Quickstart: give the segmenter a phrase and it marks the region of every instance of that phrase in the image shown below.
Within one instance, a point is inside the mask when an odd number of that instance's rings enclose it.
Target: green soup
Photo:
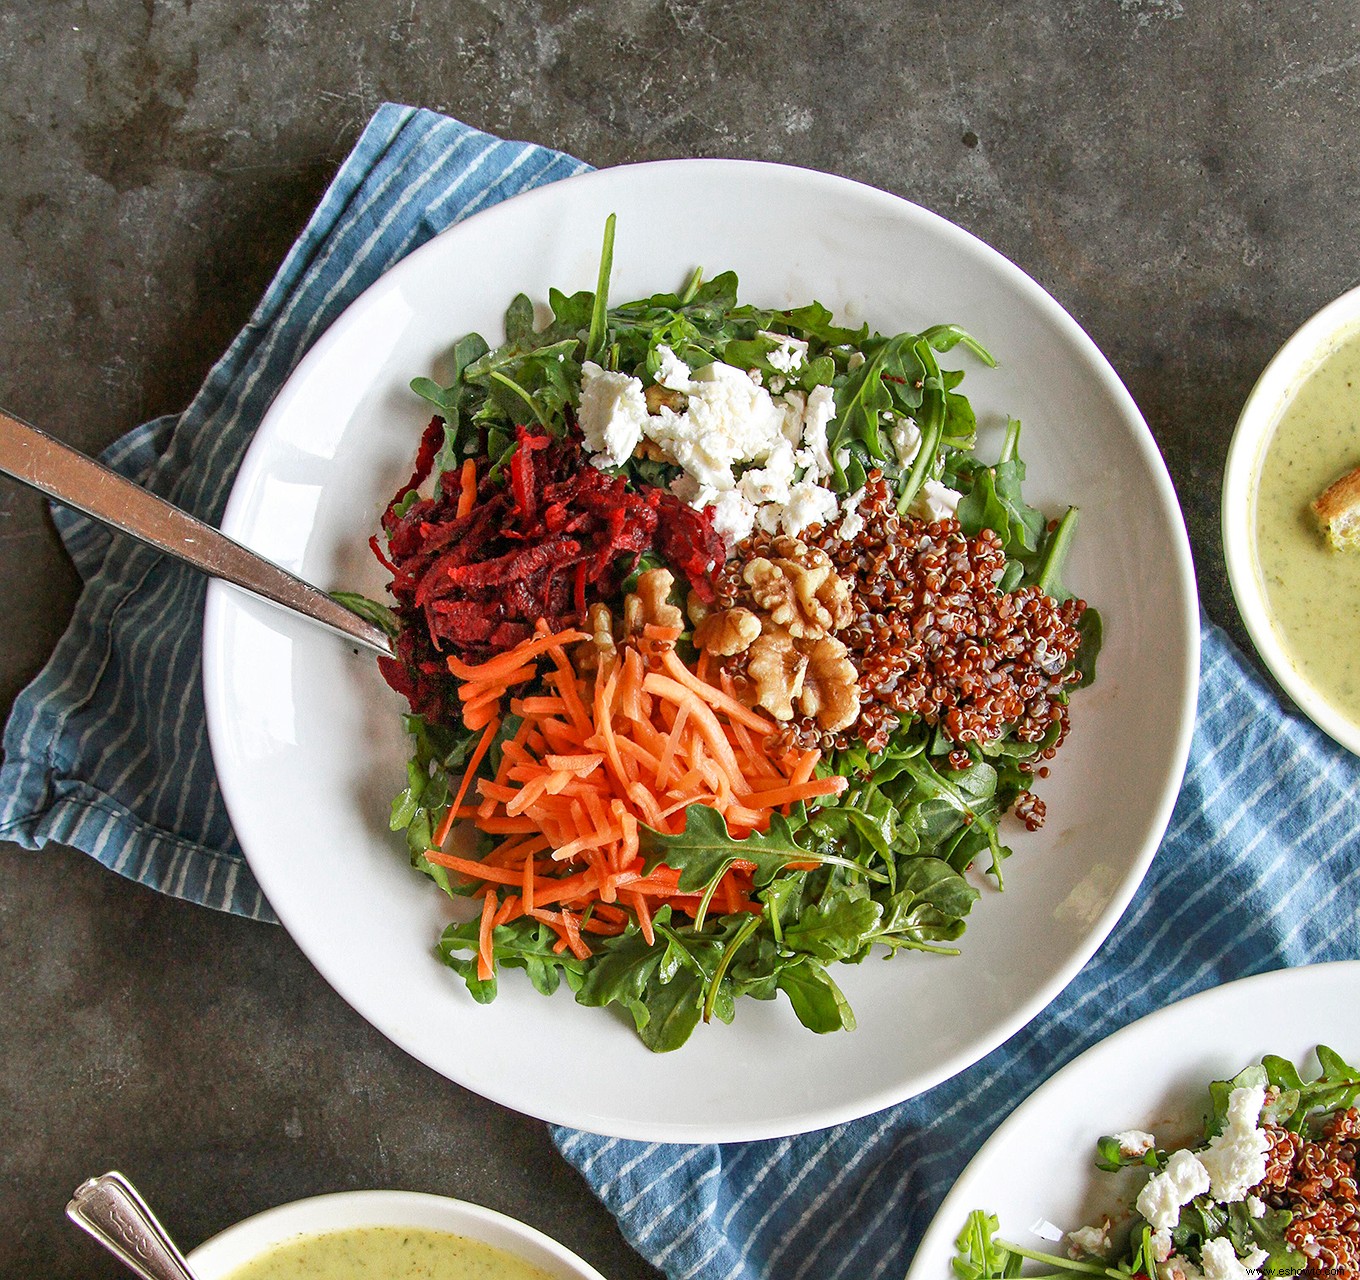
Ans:
[[[226,1280],[551,1280],[548,1273],[503,1251],[476,1240],[448,1232],[419,1228],[370,1226],[301,1237],[278,1246],[230,1273]]]
[[[1275,631],[1298,675],[1343,717],[1360,726],[1360,551],[1331,549],[1308,506],[1333,480],[1360,464],[1360,331],[1349,334],[1301,384],[1282,413],[1263,458],[1253,520],[1259,568]]]

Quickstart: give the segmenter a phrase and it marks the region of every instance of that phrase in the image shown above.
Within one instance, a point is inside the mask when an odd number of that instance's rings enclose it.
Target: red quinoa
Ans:
[[[1285,1232],[1286,1240],[1306,1261],[1301,1275],[1310,1280],[1356,1280],[1360,1273],[1360,1195],[1357,1191],[1357,1146],[1360,1139],[1360,1114],[1354,1106],[1331,1115],[1314,1139],[1268,1124],[1263,1127],[1272,1142],[1265,1177],[1255,1191],[1270,1208],[1290,1210],[1294,1215]]]
[[[1005,594],[996,589],[1007,563],[1000,538],[989,529],[970,539],[955,519],[928,521],[897,516],[892,489],[879,472],[872,472],[858,510],[864,525],[855,538],[842,539],[835,526],[805,530],[801,540],[826,552],[850,587],[856,617],[838,636],[848,647],[859,677],[862,713],[852,727],[835,735],[818,734],[814,724],[795,721],[792,732],[809,745],[844,748],[858,741],[878,751],[902,722],[919,716],[928,726],[941,726],[958,748],[946,758],[953,768],[966,768],[971,761],[966,744],[986,744],[1010,730],[1020,742],[1039,744],[1056,724],[1056,737],[1039,755],[1051,759],[1069,730],[1065,691],[1077,678],[1071,667],[1080,643],[1078,624],[1086,606],[1080,599],[1059,603],[1034,586]],[[1043,802],[1025,792],[1015,806],[1017,814],[1033,830],[1044,822]],[[720,606],[738,594],[731,564],[717,582]],[[762,552],[769,539],[759,533],[740,548],[737,566]]]

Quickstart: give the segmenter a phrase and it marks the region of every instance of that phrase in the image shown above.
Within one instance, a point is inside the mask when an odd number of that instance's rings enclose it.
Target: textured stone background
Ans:
[[[1357,280],[1357,92],[1360,58],[1356,5],[1131,0],[935,5],[909,0],[521,3],[463,0],[0,0],[0,403],[92,453],[141,420],[182,407],[242,322],[370,112],[384,99],[440,108],[482,128],[563,148],[597,165],[688,155],[765,158],[834,171],[902,194],[956,221],[1000,249],[1048,288],[1104,349],[1146,415],[1182,497],[1207,614],[1243,638],[1223,572],[1217,517],[1221,471],[1237,409],[1271,353],[1299,322]],[[535,1123],[469,1096],[388,1047],[323,984],[284,933],[161,899],[64,850],[33,854],[0,846],[0,1275],[65,1277],[121,1274],[61,1220],[67,1194],[83,1176],[118,1164],[140,1181],[187,1245],[279,1199],[347,1186],[409,1186],[478,1198],[551,1230],[617,1280],[651,1276]],[[38,499],[0,480],[0,707],[38,670],[65,623],[77,584]]]

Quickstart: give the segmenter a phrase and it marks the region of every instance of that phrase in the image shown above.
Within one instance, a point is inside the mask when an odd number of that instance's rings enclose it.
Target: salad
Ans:
[[[1360,1277],[1360,1193],[1357,1189],[1357,1147],[1360,1143],[1360,1071],[1325,1046],[1319,1046],[1319,1075],[1306,1081],[1288,1059],[1269,1055],[1230,1080],[1211,1083],[1203,1140],[1193,1148],[1163,1149],[1152,1134],[1134,1130],[1099,1139],[1095,1161],[1099,1170],[1147,1169],[1127,1230],[1116,1234],[1110,1219],[1066,1233],[1066,1253],[1030,1249],[998,1238],[998,1221],[984,1210],[973,1211],[957,1241],[954,1269],[960,1280],[998,1280],[1019,1275],[1027,1259],[1044,1265],[1043,1275],[1103,1276],[1113,1280],[1236,1280],[1304,1274],[1312,1280]]]
[[[394,637],[383,675],[408,700],[412,756],[390,823],[405,833],[413,865],[449,895],[474,899],[475,918],[447,927],[438,949],[478,1001],[494,1000],[502,971],[517,968],[545,995],[565,982],[582,1005],[621,1005],[651,1050],[677,1048],[701,1021],[732,1018],[737,997],[787,998],[801,1023],[818,1032],[854,1028],[854,1016],[829,967],[903,949],[952,955],[979,890],[964,875],[975,864],[1002,887],[1006,814],[1037,830],[1046,811],[1034,788],[1068,733],[1070,691],[1093,678],[1100,616],[1064,588],[1061,569],[1077,523],[1075,507],[1051,519],[1023,501],[1019,422],[1009,422],[995,457],[978,457],[975,413],[941,358],[957,348],[995,365],[976,338],[950,323],[893,336],[843,326],[819,303],[778,311],[739,302],[736,276],[694,274],[678,292],[610,305],[613,219],[608,219],[596,291],[549,295],[546,324],[524,294],[510,301],[500,347],[472,333],[453,346],[448,384],[418,377],[411,387],[435,406],[410,479],[393,498],[370,545],[391,575],[389,603],[344,597]]]

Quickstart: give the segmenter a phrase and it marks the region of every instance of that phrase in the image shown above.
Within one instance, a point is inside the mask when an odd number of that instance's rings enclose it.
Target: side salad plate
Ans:
[[[446,1077],[497,1102],[553,1122],[653,1142],[733,1141],[787,1135],[863,1116],[922,1091],[972,1063],[1039,1013],[1093,953],[1134,894],[1167,824],[1188,755],[1198,681],[1198,616],[1188,542],[1164,464],[1133,402],[1091,340],[1040,286],[967,232],[900,198],[830,175],[746,161],[675,161],[610,169],[557,183],[477,214],[416,250],[357,299],[316,343],[275,399],[241,467],[223,531],[310,580],[391,606],[406,638],[417,620],[434,630],[382,675],[371,658],[215,584],[208,591],[204,668],[210,738],[225,800],[252,871],[292,937],[345,1000],[393,1041]],[[945,737],[929,712],[909,743],[889,645],[893,607],[851,551],[866,525],[919,568],[945,546],[959,599],[967,573],[1009,594],[983,648],[1015,632],[1008,610],[1025,605],[1028,676],[1012,686],[1026,717],[1007,748],[990,712]],[[601,581],[623,625],[583,615]],[[408,740],[403,712],[452,727]],[[755,407],[717,447],[736,402]],[[949,643],[932,612],[922,643]],[[759,417],[766,443],[738,439]]]
[[[1344,961],[1267,972],[1207,990],[1149,1014],[1096,1044],[1044,1082],[998,1127],[965,1168],[941,1204],[913,1259],[906,1280],[956,1280],[964,1274],[1113,1275],[1146,1228],[1175,1228],[1148,1242],[1152,1269],[1167,1274],[1298,1275],[1308,1260],[1300,1253],[1280,1254],[1281,1223],[1289,1224],[1274,1202],[1294,1184],[1272,1170],[1266,1191],[1257,1184],[1267,1161],[1278,1163],[1283,1153],[1270,1142],[1259,1144],[1254,1170],[1249,1155],[1250,1128],[1314,1109],[1318,1116],[1308,1133],[1317,1142],[1327,1113],[1354,1106],[1360,1087],[1354,1066],[1360,1051],[1350,1013],[1360,996],[1360,962]],[[1212,1173],[1202,1186],[1168,1165],[1194,1151]],[[1230,1117],[1235,1086],[1257,1086],[1246,1115]],[[1332,1182],[1323,1178],[1309,1194],[1325,1201]],[[1232,1253],[1212,1238],[1237,1235]],[[1205,1147],[1205,1122],[1222,1136]],[[1006,1252],[1010,1247],[1040,1256],[1033,1261]],[[994,1235],[982,1228],[982,1216],[995,1220]],[[995,1269],[982,1255],[990,1251],[1001,1262]],[[1179,1193],[1168,1196],[1170,1182],[1180,1183]],[[1235,1137],[1237,1150],[1223,1160]]]

